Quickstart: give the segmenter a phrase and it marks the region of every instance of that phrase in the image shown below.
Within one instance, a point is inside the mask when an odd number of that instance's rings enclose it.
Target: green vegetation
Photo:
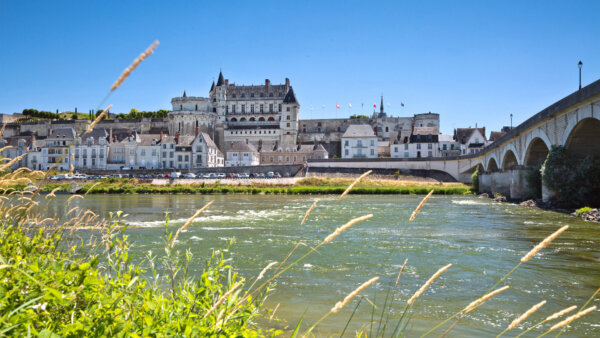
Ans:
[[[164,236],[165,252],[158,257],[150,251],[140,264],[134,264],[124,227],[115,218],[104,234],[95,234],[100,241],[98,246],[83,244],[77,240],[74,232],[64,228],[29,228],[4,216],[0,221],[0,278],[3,282],[0,286],[0,307],[2,335],[20,336],[33,335],[46,337],[117,336],[254,336],[267,334],[251,325],[251,319],[256,316],[267,290],[244,302],[240,302],[241,292],[230,292],[221,303],[210,313],[216,301],[235,288],[240,288],[245,282],[231,267],[222,253],[213,251],[201,271],[189,271],[188,265],[193,258],[189,250],[182,252],[173,249],[174,239],[166,220]],[[232,304],[238,304],[234,310]],[[267,333],[278,333],[273,330]]]
[[[477,166],[475,171],[471,176],[471,188],[474,193],[479,193],[479,182],[480,166]]]
[[[359,114],[355,114],[355,115],[350,116],[350,119],[367,119],[370,118],[366,115]]]
[[[121,193],[128,194],[168,194],[172,193],[177,194],[288,194],[292,195],[307,194],[340,194],[350,185],[344,180],[335,180],[329,181],[318,179],[305,179],[292,186],[260,184],[250,185],[229,185],[218,182],[214,183],[200,183],[155,185],[150,183],[141,183],[135,179],[117,179],[112,178],[100,180],[98,184],[88,182],[79,193],[102,194],[117,194]],[[351,194],[426,194],[433,189],[435,194],[449,195],[460,194],[470,193],[468,186],[461,184],[434,184],[388,185],[384,183],[380,183],[376,180],[370,181],[368,180],[352,188]],[[44,187],[45,193],[54,190],[66,192],[70,190],[70,184],[50,184]]]
[[[117,115],[116,118],[119,119],[131,119],[152,118],[166,118],[168,114],[169,110],[148,111],[141,111],[141,112],[134,108],[132,108],[128,114],[124,114],[122,113]]]
[[[588,212],[592,211],[593,209],[589,207],[583,207],[579,209],[578,209],[575,211],[577,216],[579,216]]]
[[[35,109],[23,109],[22,114],[26,117],[24,118],[33,119],[48,119],[53,120],[58,119],[62,119],[62,118],[59,113],[54,113],[46,111],[39,111]]]
[[[557,193],[557,198],[558,202],[568,207],[580,207],[583,205],[590,205],[594,207],[600,206],[600,177],[600,156],[596,155],[589,155],[581,158],[569,153],[565,147],[561,146],[553,146],[541,169],[543,181],[546,186]]]
[[[526,168],[525,179],[526,180],[528,189],[529,189],[528,196],[526,196],[526,199],[540,199],[542,196],[542,183],[541,164],[537,166],[531,166]]]

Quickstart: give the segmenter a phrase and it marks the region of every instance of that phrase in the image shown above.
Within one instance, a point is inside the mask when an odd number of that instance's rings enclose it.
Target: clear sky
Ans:
[[[262,84],[267,77],[276,85],[289,77],[301,106],[301,118],[342,117],[357,113],[370,113],[383,92],[387,114],[402,116],[430,112],[441,114],[441,132],[450,133],[456,127],[486,126],[488,132],[510,124],[510,113],[515,125],[578,88],[578,60],[583,60],[583,86],[600,78],[600,1],[240,1],[18,1],[0,0],[0,113],[20,112],[25,108],[54,111],[95,109],[123,69],[155,39],[160,41],[158,48],[106,102],[114,104],[112,112],[127,112],[133,107],[142,110],[170,109],[170,99],[186,90],[189,96],[206,96],[221,67],[225,77],[238,84]]]

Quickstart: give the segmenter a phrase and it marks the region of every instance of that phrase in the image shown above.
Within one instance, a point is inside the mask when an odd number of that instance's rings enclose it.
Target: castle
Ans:
[[[272,85],[268,78],[263,85],[237,85],[228,81],[220,71],[217,83],[212,83],[208,97],[187,96],[185,90],[182,97],[176,97],[171,100],[172,110],[168,115],[168,129],[170,135],[194,135],[200,132],[206,132],[211,136],[219,148],[224,150],[239,142],[251,144],[259,151],[275,151],[282,150],[287,152],[296,147],[297,143],[300,106],[287,77],[284,84]]]

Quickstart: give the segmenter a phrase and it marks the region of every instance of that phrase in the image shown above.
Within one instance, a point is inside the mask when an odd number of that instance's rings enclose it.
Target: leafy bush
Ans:
[[[578,209],[575,211],[577,216],[579,216],[588,212],[592,211],[593,209],[589,207],[584,207],[579,209]]]
[[[540,199],[542,196],[542,182],[541,165],[536,166],[526,167],[525,178],[529,191],[528,194],[527,199]]]
[[[543,182],[547,187],[556,192],[558,201],[568,207],[577,207],[583,205],[600,206],[600,171],[600,156],[596,155],[588,155],[583,158],[579,158],[568,153],[566,148],[562,146],[553,146],[548,156],[541,169]]]

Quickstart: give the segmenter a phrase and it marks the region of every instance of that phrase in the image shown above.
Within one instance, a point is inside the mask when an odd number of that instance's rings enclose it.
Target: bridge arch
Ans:
[[[526,137],[525,141],[525,145],[523,155],[522,153],[521,163],[526,166],[531,165],[533,158],[529,158],[530,154],[530,148],[535,141],[537,150],[541,152],[541,145],[537,142],[543,142],[545,146],[548,150],[551,149],[553,143],[550,140],[545,132],[540,128],[534,130]],[[539,153],[535,156],[540,156],[543,155]]]
[[[551,147],[546,141],[539,137],[535,137],[529,141],[525,152],[523,158],[522,162],[524,166],[537,166],[542,164],[545,160],[548,154]]]
[[[487,172],[492,172],[497,171],[499,170],[498,163],[495,157],[496,156],[490,156],[490,158],[488,159],[486,168],[485,168]]]
[[[509,170],[519,165],[516,154],[515,153],[512,149],[507,149],[504,154],[502,161],[502,170]]]
[[[518,153],[514,145],[515,144],[510,143],[505,145],[502,149],[503,149],[502,158],[501,156],[502,161],[498,164],[503,170],[508,169],[516,165],[518,165],[522,162],[519,161],[520,157],[518,156],[519,152]],[[505,159],[507,159],[511,161],[511,162],[508,167],[504,165]],[[514,157],[515,161],[516,159],[516,164],[512,162],[513,158],[510,156],[509,152],[511,152]],[[509,157],[506,156],[508,155]]]
[[[600,120],[593,117],[588,117],[580,120],[570,128],[565,130],[566,139],[565,139],[563,144],[569,153],[579,157],[583,157],[589,155],[600,155]]]

